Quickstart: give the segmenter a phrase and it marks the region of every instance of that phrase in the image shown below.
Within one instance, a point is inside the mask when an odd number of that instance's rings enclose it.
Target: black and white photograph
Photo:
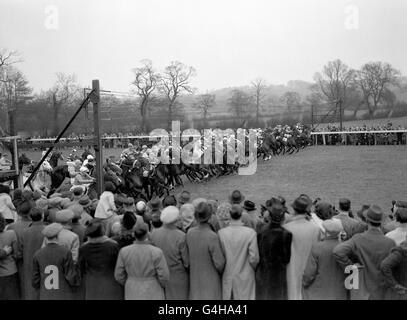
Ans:
[[[0,0],[0,302],[7,300],[145,300],[145,311],[153,318],[171,319],[254,316],[262,300],[407,300],[407,0],[65,0]]]

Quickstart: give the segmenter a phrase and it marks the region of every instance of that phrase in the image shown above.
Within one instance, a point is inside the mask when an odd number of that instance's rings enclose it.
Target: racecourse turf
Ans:
[[[362,204],[377,204],[387,211],[391,206],[391,200],[407,199],[407,146],[379,146],[321,146],[309,147],[295,154],[274,157],[269,161],[265,162],[259,158],[256,174],[249,176],[241,176],[237,175],[214,178],[207,182],[195,183],[186,182],[184,187],[191,192],[193,197],[204,197],[221,201],[226,200],[233,189],[240,189],[245,195],[246,199],[254,201],[258,206],[272,196],[282,195],[287,199],[287,203],[291,203],[295,197],[306,192],[312,199],[319,197],[337,206],[339,197],[347,197],[352,200],[352,206],[354,211],[358,210]],[[20,150],[20,153],[25,152],[28,157],[36,161],[40,160],[40,151]],[[104,149],[104,157],[113,155],[120,156],[121,150],[117,149]],[[177,187],[173,192],[178,193],[182,189]],[[66,151],[65,156],[70,152]]]

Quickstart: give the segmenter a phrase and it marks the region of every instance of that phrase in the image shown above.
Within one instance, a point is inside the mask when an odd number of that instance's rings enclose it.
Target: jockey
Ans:
[[[87,167],[83,166],[82,166],[79,171],[74,178],[73,187],[77,186],[81,186],[86,187],[88,186],[96,180],[89,175],[89,170]]]
[[[136,149],[132,143],[128,143],[128,148],[124,149],[120,157],[121,158],[123,159],[129,157],[130,155],[134,155],[134,154],[136,151]]]

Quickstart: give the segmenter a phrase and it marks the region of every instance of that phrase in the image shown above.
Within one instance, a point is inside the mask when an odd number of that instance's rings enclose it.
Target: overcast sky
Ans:
[[[257,77],[263,77],[270,83],[279,84],[295,79],[311,81],[315,72],[320,70],[327,61],[339,58],[352,67],[357,68],[366,62],[380,60],[388,62],[407,75],[407,0],[362,0],[358,1],[328,0],[178,0],[81,0],[57,1],[25,0],[0,0],[0,46],[20,51],[25,61],[17,66],[23,71],[36,91],[49,88],[54,81],[56,72],[75,73],[81,85],[90,85],[92,79],[99,79],[103,88],[120,91],[129,91],[132,78],[131,69],[139,65],[140,59],[150,58],[157,69],[161,69],[172,60],[179,60],[196,68],[197,75],[192,84],[202,92],[223,87],[245,85]]]

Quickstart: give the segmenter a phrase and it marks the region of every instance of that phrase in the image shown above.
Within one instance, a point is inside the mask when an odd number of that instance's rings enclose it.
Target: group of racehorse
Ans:
[[[103,165],[103,176],[104,182],[111,181],[119,192],[137,198],[148,200],[155,196],[160,197],[178,185],[183,186],[183,175],[191,182],[201,182],[224,175],[229,175],[238,171],[239,163],[227,164],[226,148],[224,151],[223,164],[186,164],[181,161],[177,164],[173,163],[166,164],[160,163],[153,165],[144,157],[124,157],[117,162],[107,159]],[[261,132],[258,140],[257,157],[263,156],[263,159],[268,160],[273,155],[297,152],[302,148],[310,144],[308,131],[294,132],[287,137],[277,130],[267,129]],[[37,189],[36,180],[49,185],[49,196],[62,184],[65,178],[71,178],[67,163],[59,166],[59,160],[64,160],[61,152],[57,151],[52,153],[49,159],[41,166],[31,184],[32,189]],[[20,166],[28,165],[28,172],[33,171],[35,164],[23,154],[19,159]],[[89,185],[87,192],[91,199],[97,198],[96,182]],[[69,160],[74,161],[75,159],[84,160],[80,155],[71,154]],[[96,171],[93,166],[89,166],[91,176],[96,178]]]

